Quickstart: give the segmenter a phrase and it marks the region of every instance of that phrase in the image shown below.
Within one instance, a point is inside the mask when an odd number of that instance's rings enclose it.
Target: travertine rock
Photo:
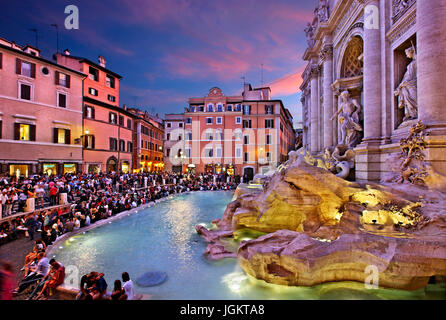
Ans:
[[[421,288],[427,285],[430,276],[446,273],[446,249],[441,241],[401,238],[392,238],[363,233],[355,235],[345,234],[335,241],[329,242],[317,241],[306,234],[285,230],[281,230],[241,244],[238,251],[239,263],[247,273],[259,279],[278,284],[288,285],[311,286],[325,282],[344,281],[354,281],[365,282],[370,274],[365,271],[368,265],[375,265],[379,272],[379,286],[387,287],[411,290]]]
[[[324,169],[310,165],[299,159],[274,175],[263,192],[240,193],[236,200],[229,204],[222,219],[217,221],[218,230],[197,229],[213,245],[206,251],[213,259],[231,255],[218,241],[223,237],[228,237],[232,231],[244,228],[269,233],[256,239],[242,242],[238,250],[239,263],[246,272],[255,277],[276,284],[309,286],[332,281],[364,281],[368,275],[365,271],[366,266],[373,265],[379,269],[379,286],[412,290],[426,286],[430,276],[446,276],[446,198],[442,192],[430,190],[424,186],[393,184],[382,185],[352,183],[337,177]]]

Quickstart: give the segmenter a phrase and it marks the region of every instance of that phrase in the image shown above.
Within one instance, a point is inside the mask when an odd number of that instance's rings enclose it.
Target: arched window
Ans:
[[[207,112],[213,112],[214,111],[213,108],[213,104],[208,104],[207,108]]]
[[[358,36],[351,37],[351,39],[345,51],[342,64],[341,73],[341,78],[349,78],[359,76],[363,74],[363,60],[359,58],[363,53],[363,42],[362,38]]]

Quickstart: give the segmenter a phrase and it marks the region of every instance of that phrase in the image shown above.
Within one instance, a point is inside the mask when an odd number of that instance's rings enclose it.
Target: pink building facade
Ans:
[[[83,82],[83,132],[82,136],[83,154],[83,172],[87,173],[110,172],[119,172],[128,173],[133,171],[133,143],[134,115],[123,108],[119,107],[119,82],[122,77],[114,72],[106,68],[106,62],[104,57],[100,56],[97,64],[85,58],[73,56],[66,50],[64,54],[57,54],[57,63],[78,70],[87,75]]]
[[[82,82],[85,76],[82,72],[62,66],[41,57],[39,49],[29,46],[22,47],[6,40],[0,38],[0,174],[8,174],[22,176],[45,173],[50,174],[60,174],[80,171],[82,163],[82,147],[80,140],[82,133]]]
[[[205,98],[189,98],[189,105],[184,114],[184,142],[180,141],[170,148],[171,157],[184,153],[186,160],[184,171],[200,173],[212,173],[244,176],[248,181],[257,173],[263,174],[275,169],[277,165],[287,160],[288,152],[294,148],[294,139],[295,135],[289,110],[285,108],[281,100],[272,100],[270,94],[270,88],[253,88],[247,83],[241,96],[225,96],[219,88],[213,87]],[[173,162],[177,161],[172,158]]]

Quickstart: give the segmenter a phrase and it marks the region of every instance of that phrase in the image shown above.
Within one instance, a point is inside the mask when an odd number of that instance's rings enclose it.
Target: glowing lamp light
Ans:
[[[86,136],[87,135],[89,134],[89,130],[87,128],[85,131]]]

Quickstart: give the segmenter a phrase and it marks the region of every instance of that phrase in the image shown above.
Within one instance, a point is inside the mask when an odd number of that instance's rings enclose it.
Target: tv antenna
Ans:
[[[33,29],[29,29],[29,31],[33,31],[35,34],[35,39],[36,45],[35,43],[37,50],[38,48],[38,38],[39,38],[38,34],[38,30],[35,28],[31,28]]]
[[[56,24],[52,24],[50,25],[56,28],[56,39],[57,49],[56,53],[59,53],[59,38],[58,29],[58,25]]]

